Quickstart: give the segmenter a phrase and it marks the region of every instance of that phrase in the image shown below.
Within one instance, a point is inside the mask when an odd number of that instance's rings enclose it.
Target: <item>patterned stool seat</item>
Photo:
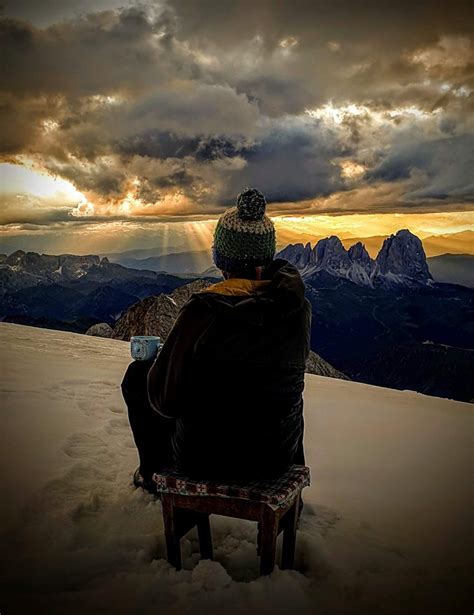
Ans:
[[[262,574],[271,574],[275,564],[277,534],[283,531],[282,568],[293,568],[300,499],[302,489],[310,484],[310,471],[308,467],[294,464],[283,475],[273,480],[261,480],[246,482],[223,482],[186,477],[172,469],[153,474],[153,478],[161,497],[168,561],[178,569],[181,568],[180,540],[192,527],[197,527],[202,559],[212,559],[213,555],[211,532],[209,517],[214,514],[256,521],[259,527],[257,552],[261,557],[260,569]]]
[[[156,484],[158,493],[170,493],[189,496],[213,496],[237,498],[264,503],[274,509],[286,507],[294,498],[295,494],[310,484],[310,468],[300,465],[293,465],[282,475],[278,478],[245,482],[227,482],[227,484],[203,479],[191,479],[173,470],[153,474],[153,480]]]

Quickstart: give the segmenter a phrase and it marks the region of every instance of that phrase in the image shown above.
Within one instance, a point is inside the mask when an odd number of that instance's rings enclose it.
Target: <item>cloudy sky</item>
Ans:
[[[469,0],[390,0],[180,0],[131,2],[116,0],[4,0],[0,31],[3,54],[1,88],[1,141],[0,248],[7,252],[19,247],[47,252],[113,251],[157,245],[179,249],[208,247],[217,215],[233,204],[237,193],[245,186],[255,186],[265,193],[282,242],[299,237],[323,236],[333,232],[360,237],[383,234],[407,227],[421,235],[454,233],[473,228],[474,190],[474,60],[472,34],[474,4]]]

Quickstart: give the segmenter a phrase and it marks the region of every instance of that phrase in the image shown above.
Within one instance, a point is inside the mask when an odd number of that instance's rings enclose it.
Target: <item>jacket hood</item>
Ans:
[[[262,325],[271,320],[281,320],[286,318],[295,311],[302,308],[305,298],[305,286],[300,274],[296,267],[284,259],[276,258],[265,269],[261,280],[252,280],[233,278],[216,283],[193,295],[206,303],[214,312],[230,319],[242,320],[253,324]]]

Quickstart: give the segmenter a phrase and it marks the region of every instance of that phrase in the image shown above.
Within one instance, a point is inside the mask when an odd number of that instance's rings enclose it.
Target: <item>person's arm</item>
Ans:
[[[176,418],[182,413],[183,405],[187,402],[188,384],[190,378],[195,344],[212,320],[212,315],[206,305],[200,299],[190,299],[182,308],[162,348],[148,373],[147,384],[149,402],[153,409],[168,418]]]

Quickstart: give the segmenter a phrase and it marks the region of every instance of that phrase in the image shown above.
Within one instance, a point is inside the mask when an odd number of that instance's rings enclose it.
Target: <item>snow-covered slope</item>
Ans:
[[[305,508],[298,536],[296,571],[275,571],[270,578],[258,578],[254,523],[216,517],[211,520],[217,562],[200,562],[194,533],[184,543],[185,570],[177,573],[165,562],[160,503],[129,484],[137,459],[119,386],[129,360],[128,342],[0,323],[2,369],[0,379],[2,424],[1,539],[2,566],[1,611],[45,613],[147,612],[166,613],[402,613],[469,613],[467,595],[471,528],[469,492],[471,405],[324,377],[306,375],[305,402],[307,462],[312,468],[312,486],[305,490]]]

